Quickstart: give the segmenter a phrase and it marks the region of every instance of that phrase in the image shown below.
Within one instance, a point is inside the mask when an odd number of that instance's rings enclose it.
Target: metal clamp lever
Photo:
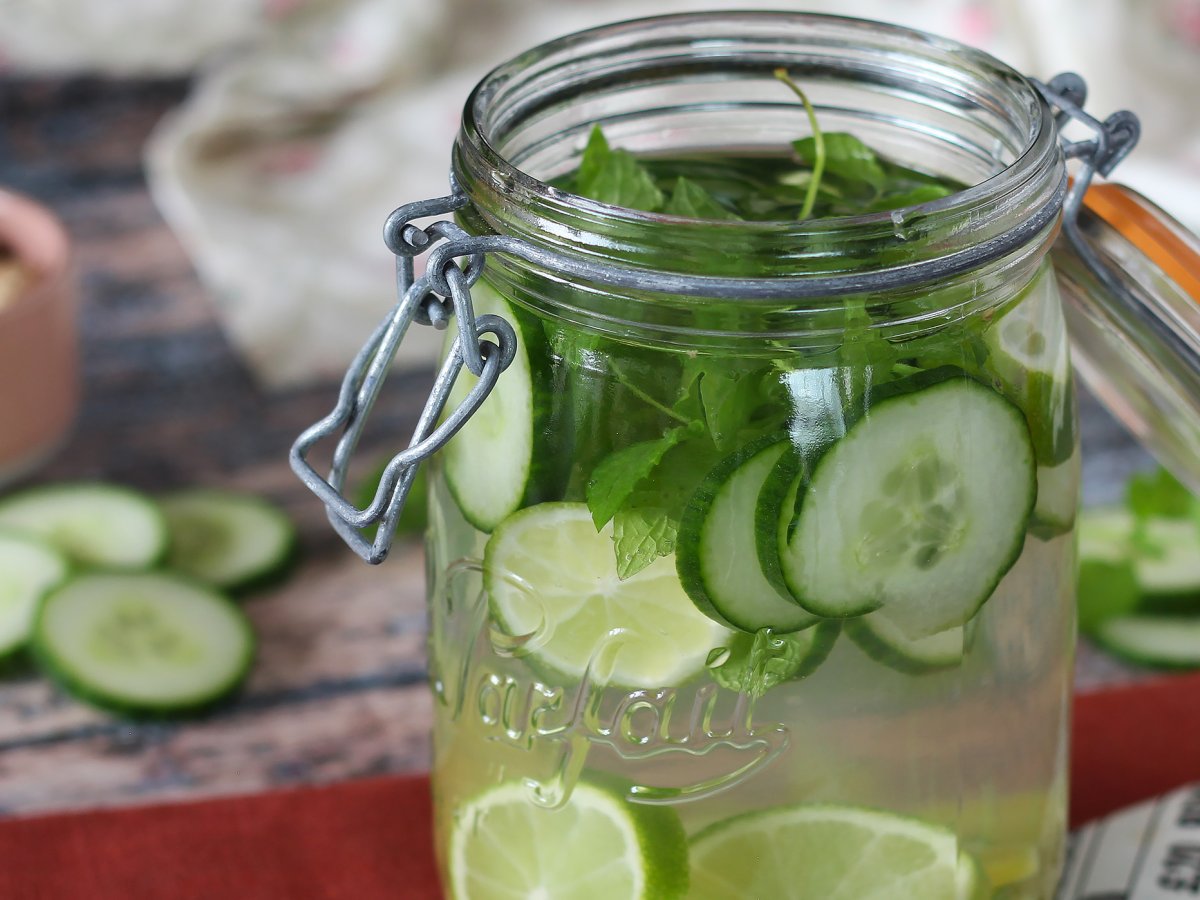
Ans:
[[[1062,226],[1064,235],[1088,268],[1105,286],[1123,295],[1128,293],[1119,278],[1104,265],[1080,230],[1079,217],[1087,191],[1096,173],[1107,177],[1135,146],[1140,136],[1140,123],[1133,111],[1117,111],[1102,122],[1083,110],[1087,89],[1083,78],[1074,73],[1061,73],[1046,83],[1030,79],[1055,112],[1060,131],[1060,143],[1066,158],[1079,160],[1082,164],[1074,176],[1063,206]],[[1072,120],[1092,131],[1091,139],[1073,141],[1061,133]]]
[[[408,204],[394,211],[385,225],[385,241],[395,254],[398,301],[354,359],[343,380],[336,405],[328,415],[304,431],[292,446],[289,459],[293,472],[324,502],[331,525],[349,546],[370,564],[382,562],[389,550],[398,520],[419,464],[446,444],[485,400],[515,355],[517,338],[510,324],[496,315],[475,316],[469,291],[483,270],[483,253],[471,255],[464,269],[454,257],[439,257],[440,267],[432,267],[419,279],[414,280],[414,258],[442,239],[456,244],[468,235],[450,221],[437,221],[425,228],[412,224],[415,219],[448,214],[466,204],[466,198],[455,189],[451,196]],[[413,321],[445,330],[452,314],[458,321],[458,334],[443,364],[407,448],[388,462],[371,504],[359,510],[343,494],[348,465],[401,341]],[[340,432],[328,479],[316,471],[307,458],[315,444]],[[463,366],[478,379],[457,408],[445,413],[450,394]],[[373,542],[365,539],[362,529],[379,523]]]

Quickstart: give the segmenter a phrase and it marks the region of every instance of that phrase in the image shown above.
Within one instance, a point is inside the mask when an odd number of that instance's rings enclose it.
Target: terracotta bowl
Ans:
[[[79,407],[78,353],[75,316],[77,295],[70,265],[69,241],[62,225],[50,211],[27,198],[0,189],[0,265],[17,264],[17,277],[11,271],[0,296],[0,486],[26,475],[51,456],[64,441]]]

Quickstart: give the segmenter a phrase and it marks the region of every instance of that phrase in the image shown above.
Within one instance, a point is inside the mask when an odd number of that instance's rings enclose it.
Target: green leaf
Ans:
[[[760,423],[758,414],[762,408],[773,406],[775,411],[781,413],[786,411],[782,396],[772,399],[770,395],[772,390],[781,394],[781,387],[769,369],[747,372],[706,372],[700,382],[700,394],[706,422],[714,444],[721,453],[728,453],[741,443],[748,432],[758,431],[764,433],[777,430],[785,416],[778,415]]]
[[[618,576],[623,579],[635,574],[657,558],[674,552],[679,522],[685,508],[698,486],[720,458],[707,438],[693,438],[670,449],[650,476],[631,493],[614,518],[614,546]]]
[[[954,192],[948,187],[937,184],[928,184],[898,193],[886,191],[881,197],[869,205],[866,211],[873,212],[888,211],[921,204],[940,199]]]
[[[650,212],[658,211],[663,205],[664,197],[646,168],[628,151],[616,149],[599,158],[594,168],[590,166],[586,173],[581,170],[577,183],[577,191],[584,196],[602,203]]]
[[[1133,514],[1140,518],[1158,517],[1173,518],[1186,518],[1192,514],[1197,502],[1190,491],[1162,466],[1152,472],[1138,473],[1130,478],[1127,488],[1126,501]]]
[[[619,510],[614,517],[614,539],[618,578],[624,580],[642,570],[657,558],[674,552],[679,522],[677,517],[672,516],[671,511],[657,506],[635,507]]]
[[[575,177],[576,186],[593,182],[607,163],[611,153],[607,140],[599,125],[595,125],[591,132]]]
[[[1133,612],[1138,604],[1140,593],[1133,562],[1129,560],[1113,561],[1086,559],[1080,563],[1077,588],[1079,629],[1088,633],[1108,618]]]
[[[823,136],[825,151],[825,172],[851,182],[864,182],[877,192],[883,189],[887,178],[875,152],[858,138],[850,134],[842,132],[825,132]],[[815,165],[817,158],[817,149],[814,137],[807,137],[793,142],[793,147],[798,155],[809,165]]]
[[[649,475],[660,462],[667,451],[682,439],[687,432],[687,428],[679,427],[670,430],[661,438],[630,445],[607,456],[597,465],[587,487],[586,498],[597,531],[611,520],[641,481]]]
[[[730,656],[719,666],[710,670],[713,679],[728,690],[745,693],[752,698],[760,697],[773,687],[792,678],[807,656],[811,636],[803,633],[799,635],[775,635],[762,632],[757,634],[733,633],[726,644]]]
[[[697,183],[682,176],[678,176],[670,198],[662,211],[668,214],[692,218],[726,220],[740,220],[739,216],[729,210]]]

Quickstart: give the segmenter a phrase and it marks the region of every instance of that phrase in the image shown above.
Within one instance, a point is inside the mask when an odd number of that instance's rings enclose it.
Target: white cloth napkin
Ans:
[[[204,0],[0,0],[0,62],[27,69],[60,71],[87,68],[127,74],[187,70],[203,60],[205,67],[188,101],[157,130],[147,151],[151,188],[166,218],[183,241],[215,299],[227,334],[264,385],[282,386],[338,375],[392,301],[392,262],[379,233],[388,211],[404,202],[445,193],[450,147],[468,89],[494,64],[540,41],[579,28],[642,15],[709,8],[796,7],[764,0],[618,0]],[[1145,191],[1193,227],[1200,227],[1200,38],[1199,0],[808,0],[805,8],[898,22],[979,45],[1024,71],[1043,77],[1069,68],[1086,76],[1093,91],[1088,107],[1103,114],[1121,107],[1136,109],[1146,125],[1142,145],[1121,167],[1119,178]],[[400,351],[400,364],[426,364],[439,340],[430,329],[415,329]]]

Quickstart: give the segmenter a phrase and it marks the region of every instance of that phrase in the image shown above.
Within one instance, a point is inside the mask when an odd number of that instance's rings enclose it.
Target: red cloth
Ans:
[[[194,803],[10,820],[0,823],[0,897],[4,900],[333,900],[373,900],[438,897],[430,830],[431,809],[425,776],[355,781],[332,786]],[[1200,677],[1188,675],[1086,696],[1076,701],[1073,752],[1072,820],[1075,824],[1200,778]]]

